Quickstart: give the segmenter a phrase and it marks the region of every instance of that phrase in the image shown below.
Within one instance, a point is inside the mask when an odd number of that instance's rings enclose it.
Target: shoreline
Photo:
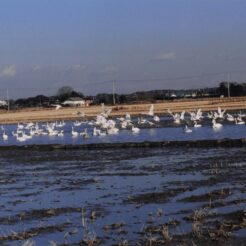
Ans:
[[[63,108],[56,110],[53,108],[28,108],[24,109],[7,111],[5,110],[0,111],[0,124],[14,124],[20,122],[41,122],[48,121],[71,120],[81,119],[84,118],[76,113],[78,112],[85,113],[85,118],[91,119],[90,118],[94,117],[101,112],[101,108],[100,104],[95,106],[85,107],[75,107]],[[183,109],[187,112],[196,110],[201,108],[203,112],[213,110],[217,110],[219,106],[224,110],[230,111],[241,110],[246,110],[246,97],[233,97],[229,98],[217,98],[195,99],[182,99],[170,101],[166,101],[153,103],[155,108],[154,110],[156,115],[167,115],[167,109],[169,109],[173,112],[181,112]],[[112,108],[111,116],[123,116],[127,113],[129,113],[133,116],[137,116],[148,112],[151,102],[143,102],[145,103],[127,104],[121,104],[112,106],[104,105],[108,108]]]
[[[236,147],[241,148],[246,146],[246,138],[230,139],[226,138],[224,139],[202,140],[196,140],[174,141],[158,141],[152,142],[154,141],[135,142],[113,143],[101,143],[81,144],[77,145],[73,144],[42,144],[20,145],[4,145],[0,146],[0,151],[17,150],[21,150],[26,151],[30,150],[45,151],[52,151],[67,150],[65,151],[74,150],[83,150],[106,149],[113,149],[111,148],[117,149],[140,148],[177,148],[181,147],[192,148],[227,148]]]

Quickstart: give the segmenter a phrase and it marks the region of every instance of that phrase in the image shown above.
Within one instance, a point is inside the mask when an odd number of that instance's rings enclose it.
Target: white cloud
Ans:
[[[4,68],[0,71],[0,77],[14,77],[16,74],[16,67],[13,63],[12,65],[10,65]]]
[[[107,66],[99,72],[102,74],[113,74],[118,72],[120,70],[118,68],[112,65],[108,66]]]
[[[38,71],[42,68],[41,67],[40,65],[36,65],[33,67],[33,71]]]
[[[169,53],[164,53],[157,55],[152,59],[150,60],[153,61],[159,62],[166,61],[175,60],[176,58],[176,54],[172,52],[167,52]]]
[[[76,71],[83,70],[87,67],[85,65],[77,64],[73,64],[75,65],[70,65],[66,67],[66,71]]]

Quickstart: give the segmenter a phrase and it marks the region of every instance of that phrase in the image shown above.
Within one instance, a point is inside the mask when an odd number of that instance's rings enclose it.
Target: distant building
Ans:
[[[93,100],[88,100],[90,99],[85,100],[79,97],[72,97],[62,103],[63,106],[78,106],[76,107],[81,106],[87,107],[90,106],[93,102]]]
[[[197,97],[197,93],[194,92],[190,95],[194,98]]]
[[[62,105],[67,106],[85,106],[86,104],[85,100],[79,97],[72,97],[62,103]]]
[[[85,100],[85,106],[88,107],[92,104],[93,104],[93,100],[89,99]]]
[[[6,100],[1,100],[0,98],[0,107],[7,106],[8,104]]]

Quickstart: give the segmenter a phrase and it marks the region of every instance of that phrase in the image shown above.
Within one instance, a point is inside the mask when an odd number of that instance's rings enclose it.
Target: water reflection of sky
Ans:
[[[41,153],[37,151],[27,152],[27,156],[23,156],[22,152],[18,152],[12,156],[1,157],[0,167],[2,175],[9,182],[1,183],[0,219],[34,211],[48,210],[52,208],[84,208],[90,231],[95,232],[97,236],[108,238],[104,245],[113,245],[114,240],[118,239],[117,231],[104,231],[103,226],[123,222],[128,233],[124,237],[134,242],[138,240],[141,231],[151,225],[157,225],[165,223],[172,219],[180,221],[180,226],[174,228],[170,227],[170,235],[189,232],[191,228],[190,222],[184,219],[196,209],[205,205],[210,201],[182,202],[184,198],[208,193],[214,190],[231,188],[232,193],[229,197],[225,197],[222,201],[233,201],[233,199],[245,199],[245,195],[240,191],[243,186],[239,178],[219,180],[216,184],[210,183],[210,178],[215,176],[208,175],[206,171],[216,161],[227,159],[231,156],[244,157],[245,149],[232,148],[229,152],[222,148],[214,149],[185,149],[181,148],[173,149],[153,148],[133,155],[130,149],[119,150],[111,149],[98,151],[96,154],[94,150],[79,150],[64,152],[47,152]],[[75,243],[81,240],[84,230],[81,225],[81,212],[76,210],[72,212],[67,212],[43,218],[35,216],[27,220],[18,220],[13,224],[5,223],[1,225],[1,231],[7,235],[12,231],[20,231],[43,226],[62,224],[70,222],[63,232],[53,231],[37,235],[32,238],[38,245],[48,245],[49,241],[53,240],[58,243]],[[161,202],[150,201],[145,203],[140,201],[136,203],[126,202],[130,197],[143,194],[160,193],[176,189],[183,189],[183,191],[175,195],[171,195]],[[245,202],[219,207],[217,213],[221,214],[241,210],[245,207]],[[90,221],[91,210],[97,208],[102,209],[102,216],[98,216],[95,221]],[[77,234],[70,236],[65,241],[64,234],[75,229],[79,230]],[[7,241],[8,245],[20,245],[20,241],[16,242]],[[81,183],[80,181],[96,179],[96,182]],[[229,172],[237,172],[237,167],[230,168]],[[156,212],[161,209],[163,216],[157,216]],[[198,182],[206,180],[208,180],[201,187]],[[244,173],[244,168],[239,171],[242,179]],[[97,160],[92,159],[95,155],[99,156]],[[189,169],[194,166],[200,167],[197,169]],[[146,223],[153,219],[153,224]],[[244,236],[245,232],[239,232]]]

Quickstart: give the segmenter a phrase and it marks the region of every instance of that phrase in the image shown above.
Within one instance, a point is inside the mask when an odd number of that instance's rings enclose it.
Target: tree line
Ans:
[[[10,104],[11,108],[38,107],[49,107],[53,104],[60,104],[67,100],[71,98],[79,98],[87,100],[93,100],[93,104],[99,104],[103,103],[108,104],[113,104],[114,97],[116,104],[124,104],[138,102],[152,102],[166,100],[172,100],[180,98],[191,98],[214,97],[218,97],[222,96],[227,97],[229,92],[231,96],[246,96],[246,83],[242,83],[222,81],[217,87],[212,88],[208,88],[181,90],[162,90],[140,91],[128,94],[120,94],[104,93],[100,93],[95,96],[86,96],[81,92],[75,90],[69,86],[64,86],[58,89],[57,93],[52,96],[39,95],[32,97],[25,98],[21,98],[16,100],[10,100]],[[229,84],[229,90],[227,89]]]

